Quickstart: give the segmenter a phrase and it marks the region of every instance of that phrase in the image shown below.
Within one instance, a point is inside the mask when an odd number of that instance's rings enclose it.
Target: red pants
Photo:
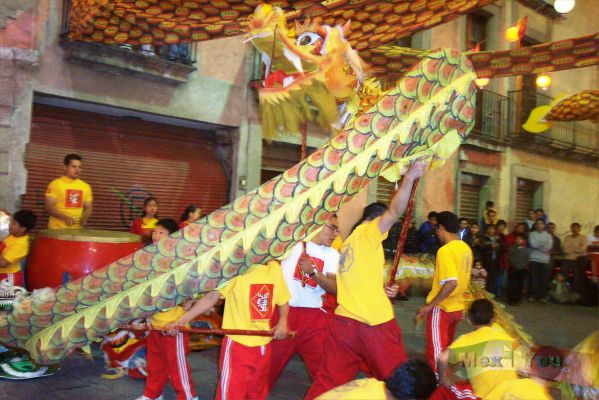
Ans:
[[[591,270],[592,276],[599,276],[599,253],[591,253],[589,254],[589,258],[591,261]]]
[[[437,359],[440,353],[446,349],[453,340],[457,325],[462,318],[462,311],[450,312],[446,312],[437,306],[427,315],[426,332],[427,341],[426,344],[426,360],[436,373],[437,371]]]
[[[314,379],[321,359],[326,333],[326,327],[329,319],[329,315],[321,309],[317,308],[290,307],[288,317],[288,330],[297,332],[293,339],[273,340],[271,344],[272,357],[270,366],[269,383],[272,389],[281,372],[285,367],[293,355],[299,354],[303,360],[311,378]]]
[[[363,362],[367,367],[374,378],[381,380],[388,378],[395,368],[407,360],[401,332],[395,319],[382,324],[371,326],[353,319],[335,315],[329,320],[321,363],[312,386],[306,395],[306,399],[312,399],[329,390],[353,380]]]
[[[179,332],[173,336],[164,335],[156,331],[151,331],[148,336],[147,341],[147,369],[146,386],[144,390],[144,395],[153,399],[157,398],[161,395],[166,384],[170,381],[177,395],[177,400],[190,400],[196,396],[195,391],[191,377],[191,371],[185,355],[189,352],[188,345],[188,334]]]
[[[448,387],[444,386],[439,386],[433,393],[428,400],[465,400],[463,399],[475,400],[479,398],[474,394],[474,391],[471,385],[468,381],[461,381],[455,383]]]
[[[220,362],[221,373],[217,388],[216,396],[216,400],[243,400],[266,399],[269,391],[268,381],[271,356],[271,343],[264,346],[250,347],[235,342],[225,337],[221,345]]]
[[[23,280],[22,273],[23,272],[19,271],[15,273],[0,273],[0,281],[6,279],[8,279],[12,286],[23,286]]]

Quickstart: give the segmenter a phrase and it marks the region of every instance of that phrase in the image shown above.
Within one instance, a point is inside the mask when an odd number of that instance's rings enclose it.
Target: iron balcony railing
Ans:
[[[472,133],[472,138],[500,144],[507,144],[508,140],[506,115],[507,109],[507,97],[498,94],[489,90],[479,90],[477,93],[476,103],[475,126]]]
[[[510,91],[507,97],[488,90],[478,90],[476,102],[475,126],[470,137],[471,141],[478,140],[493,144],[506,145],[526,151],[599,167],[599,126],[591,121],[565,122],[554,122],[547,131],[537,134],[526,131],[522,126],[528,118],[532,110],[539,106],[549,104],[553,99],[546,94],[522,91]]]
[[[536,153],[582,163],[599,166],[599,126],[591,121],[561,122],[553,123],[547,131],[540,133],[532,133],[525,130],[522,126],[526,121],[533,109],[540,106],[549,104],[554,98],[541,93],[521,91],[512,91],[508,93],[508,111],[509,145]]]
[[[195,42],[183,43],[172,45],[149,45],[143,46],[139,45],[113,44],[102,44],[105,46],[109,46],[115,49],[118,49],[124,53],[127,52],[135,53],[150,58],[155,58],[167,60],[171,62],[179,63],[189,65],[194,65],[197,61],[197,52]],[[63,4],[61,30],[61,37],[66,38],[70,32],[71,24],[71,19],[70,15],[71,7],[71,0],[64,0]]]

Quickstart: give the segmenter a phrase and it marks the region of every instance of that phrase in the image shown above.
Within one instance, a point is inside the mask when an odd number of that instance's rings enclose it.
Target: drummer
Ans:
[[[64,165],[65,175],[55,179],[48,185],[45,195],[45,210],[49,213],[48,229],[81,229],[85,227],[92,213],[92,191],[90,185],[79,178],[82,170],[82,157],[76,154],[67,154],[64,159]]]

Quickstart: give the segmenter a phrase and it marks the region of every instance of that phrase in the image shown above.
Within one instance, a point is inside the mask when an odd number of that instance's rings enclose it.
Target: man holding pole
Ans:
[[[293,248],[289,256],[281,262],[282,269],[284,278],[291,295],[288,322],[290,330],[295,332],[294,338],[272,342],[272,359],[270,369],[270,386],[273,387],[278,377],[293,355],[299,354],[303,360],[311,378],[314,379],[321,359],[329,316],[323,308],[323,294],[328,293],[336,294],[336,276],[339,260],[339,253],[331,245],[339,232],[337,216],[333,215],[324,226],[316,238],[309,242],[299,242]]]
[[[280,265],[274,260],[265,265],[255,265],[246,273],[230,280],[227,286],[218,291],[209,292],[192,306],[192,308],[175,321],[166,326],[167,330],[182,328],[197,316],[211,309],[220,298],[226,298],[222,329],[243,329],[261,331],[270,329],[270,322],[276,304],[279,314],[279,320],[272,330],[274,336],[226,335],[221,345],[220,364],[221,372],[215,399],[266,399],[269,390],[268,379],[271,356],[271,348],[270,343],[272,339],[283,339],[287,337],[287,320],[290,295],[284,280]]]
[[[437,372],[437,359],[441,353],[453,340],[458,322],[461,320],[464,307],[464,292],[469,288],[473,257],[470,247],[463,241],[459,240],[457,233],[459,229],[458,217],[447,210],[438,214],[438,223],[437,234],[440,241],[445,244],[437,251],[435,271],[433,278],[433,286],[426,300],[427,304],[419,309],[416,315],[417,321],[425,317],[427,318],[426,327],[427,340],[426,349],[427,362]]]
[[[337,296],[338,306],[328,325],[323,354],[321,363],[312,386],[306,395],[306,399],[312,399],[329,390],[352,380],[362,365],[365,364],[375,379],[386,380],[394,369],[407,359],[399,327],[395,319],[392,304],[388,297],[393,297],[397,292],[397,286],[390,288],[386,286],[384,276],[384,254],[382,244],[390,228],[401,216],[407,207],[414,183],[425,171],[427,163],[417,162],[409,170],[402,180],[400,188],[391,201],[389,208],[379,203],[371,204],[365,208],[363,217],[343,244],[337,278]]]

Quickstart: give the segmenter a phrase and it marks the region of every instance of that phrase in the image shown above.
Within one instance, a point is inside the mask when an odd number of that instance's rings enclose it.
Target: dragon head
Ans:
[[[300,124],[314,122],[327,129],[338,120],[338,106],[354,97],[356,89],[365,79],[367,66],[345,38],[349,34],[350,24],[349,20],[345,25],[332,27],[322,24],[317,20],[296,21],[294,28],[289,28],[284,12],[279,8],[264,4],[257,7],[255,11],[248,19],[248,28],[247,39],[258,51],[265,66],[265,78],[259,91],[259,95],[262,111],[262,122],[264,137],[273,138],[280,131],[295,133],[300,131]]]

